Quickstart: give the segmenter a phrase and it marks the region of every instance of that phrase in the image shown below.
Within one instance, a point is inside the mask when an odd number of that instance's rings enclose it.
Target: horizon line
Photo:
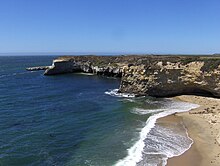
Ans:
[[[29,55],[63,55],[220,55],[220,53],[168,53],[152,52],[153,53],[147,52],[121,52],[123,51],[118,52],[114,52],[94,51],[90,51],[86,52],[80,51],[79,52],[77,51],[73,52],[69,51],[64,52],[60,51],[55,52],[51,51],[52,52],[48,51],[49,52],[0,52],[0,56],[4,56],[4,55],[8,56],[12,55],[16,56]]]

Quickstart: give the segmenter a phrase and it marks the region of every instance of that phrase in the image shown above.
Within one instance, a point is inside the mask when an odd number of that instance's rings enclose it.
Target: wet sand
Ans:
[[[179,113],[175,115],[182,118],[185,125],[188,131],[189,135],[193,140],[194,142],[190,149],[183,154],[179,156],[169,159],[167,165],[170,166],[220,166],[220,99],[206,97],[194,96],[185,95],[179,96],[174,98],[174,99],[192,103],[199,104],[200,107],[184,113]],[[169,118],[168,116],[164,119]]]

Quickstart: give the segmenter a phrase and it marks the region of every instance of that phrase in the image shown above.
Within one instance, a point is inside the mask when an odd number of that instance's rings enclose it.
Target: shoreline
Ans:
[[[182,101],[192,103],[200,105],[200,107],[193,109],[188,112],[180,113],[175,114],[174,116],[181,117],[189,135],[189,136],[194,142],[190,148],[190,149],[181,155],[168,159],[167,166],[177,166],[175,165],[182,166],[220,166],[220,99],[205,97],[198,96],[182,95],[183,96],[173,97],[174,100]],[[168,117],[163,117],[166,118]]]

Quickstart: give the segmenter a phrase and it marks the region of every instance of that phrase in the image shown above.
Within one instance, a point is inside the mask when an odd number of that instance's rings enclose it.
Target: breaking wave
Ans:
[[[131,98],[133,98],[135,97],[135,94],[125,93],[118,93],[118,90],[120,89],[115,89],[111,90],[104,93],[115,97],[118,97]]]
[[[139,136],[139,140],[128,150],[128,155],[124,158],[118,161],[114,166],[122,166],[126,165],[131,166],[154,166],[161,165],[165,166],[167,162],[167,159],[172,157],[181,155],[193,145],[193,140],[189,137],[184,125],[176,126],[168,128],[156,124],[157,119],[179,112],[185,112],[198,107],[198,105],[184,102],[176,102],[170,99],[165,99],[168,104],[162,108],[158,109],[144,109],[136,108],[131,111],[132,113],[140,115],[144,115],[148,114],[151,115],[146,122],[145,126],[141,131]],[[152,102],[157,102],[156,100]]]

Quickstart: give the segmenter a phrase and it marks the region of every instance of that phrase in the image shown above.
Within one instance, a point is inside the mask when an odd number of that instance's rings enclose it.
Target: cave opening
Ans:
[[[219,98],[219,97],[215,95],[211,92],[209,90],[198,87],[192,87],[176,88],[172,87],[171,89],[169,88],[165,90],[160,88],[161,89],[153,88],[149,91],[145,93],[149,95],[149,96],[160,97],[173,97],[183,95],[193,95],[206,97],[210,97]]]
[[[188,88],[187,87],[186,92],[185,94],[183,90],[183,94],[188,95],[194,95],[208,97],[215,97],[216,99],[216,97],[213,93],[208,90],[202,89],[203,88],[194,87],[192,88]]]

